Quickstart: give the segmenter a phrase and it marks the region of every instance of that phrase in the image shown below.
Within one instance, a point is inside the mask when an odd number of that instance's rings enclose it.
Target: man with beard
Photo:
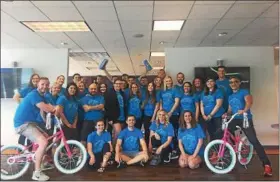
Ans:
[[[184,81],[185,77],[183,73],[181,72],[180,71],[177,75],[177,85],[176,83],[175,88],[179,90],[182,95],[184,93],[183,86]]]

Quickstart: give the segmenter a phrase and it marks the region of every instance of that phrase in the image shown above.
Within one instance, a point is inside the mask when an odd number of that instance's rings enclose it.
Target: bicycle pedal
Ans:
[[[247,170],[248,169],[246,164],[245,166],[244,164],[244,168]]]

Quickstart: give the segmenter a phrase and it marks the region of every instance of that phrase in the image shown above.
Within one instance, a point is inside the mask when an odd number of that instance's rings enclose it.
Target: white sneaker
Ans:
[[[49,180],[49,176],[45,175],[42,171],[34,171],[33,173],[32,180],[42,181],[46,181]]]

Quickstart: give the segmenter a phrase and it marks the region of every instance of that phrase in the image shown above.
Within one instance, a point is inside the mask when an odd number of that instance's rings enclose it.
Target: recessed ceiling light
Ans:
[[[141,38],[145,36],[142,34],[136,34],[132,36],[135,38]]]
[[[160,41],[162,42],[160,42],[158,43],[162,45],[166,43],[164,41]]]
[[[163,67],[153,67],[153,69],[157,69],[157,70],[165,68]]]
[[[153,30],[156,31],[160,31],[181,30],[182,26],[184,22],[184,20],[177,20],[173,21],[154,21],[154,23]]]
[[[154,57],[164,57],[165,56],[165,52],[151,52],[151,56]]]
[[[23,21],[22,23],[29,28],[35,32],[84,32],[91,31],[87,25],[84,21],[76,22],[37,22]]]
[[[229,33],[225,32],[220,33],[217,35],[220,37],[225,36]]]
[[[67,45],[69,44],[65,42],[61,42],[61,45]]]

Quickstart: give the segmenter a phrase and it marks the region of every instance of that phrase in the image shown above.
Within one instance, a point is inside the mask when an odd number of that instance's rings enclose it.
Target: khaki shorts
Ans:
[[[36,123],[32,122],[28,122],[24,124],[15,129],[17,134],[23,135],[24,136],[33,142],[35,142],[35,144],[38,138],[47,136],[46,132],[37,125]]]

